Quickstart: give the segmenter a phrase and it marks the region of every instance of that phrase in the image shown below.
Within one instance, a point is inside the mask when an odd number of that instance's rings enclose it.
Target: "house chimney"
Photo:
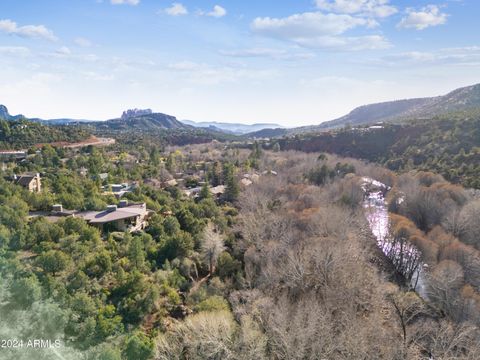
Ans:
[[[109,212],[113,212],[117,210],[117,205],[108,205],[106,211]]]
[[[52,212],[56,212],[59,213],[63,212],[63,205],[59,204],[56,204],[52,206]]]

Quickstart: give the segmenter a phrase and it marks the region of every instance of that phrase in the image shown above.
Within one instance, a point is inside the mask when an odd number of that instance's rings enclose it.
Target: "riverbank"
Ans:
[[[363,205],[365,215],[376,244],[374,252],[376,261],[376,264],[389,280],[401,286],[409,286],[421,297],[425,300],[428,298],[424,267],[419,250],[412,244],[403,242],[399,244],[393,241],[390,237],[390,221],[386,199],[389,187],[379,181],[369,178],[363,178],[363,182],[362,187],[365,193],[365,197]],[[411,258],[413,262],[407,274],[402,272],[403,266],[403,262],[405,258]]]

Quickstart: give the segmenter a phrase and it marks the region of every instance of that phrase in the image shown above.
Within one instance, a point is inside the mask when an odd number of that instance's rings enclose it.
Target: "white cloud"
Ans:
[[[248,49],[230,50],[221,50],[220,52],[222,55],[234,57],[275,57],[286,54],[287,51],[268,48],[246,48]]]
[[[417,51],[405,52],[391,55],[383,58],[383,63],[392,66],[394,66],[428,65],[426,66],[437,65],[454,65],[469,66],[473,65],[477,66],[480,65],[480,46],[471,46],[469,47],[447,48],[427,52]]]
[[[82,47],[88,47],[92,46],[92,42],[88,39],[81,37],[79,37],[74,40],[74,42],[75,44]]]
[[[220,53],[225,56],[241,58],[269,58],[281,60],[295,60],[310,59],[316,56],[311,53],[307,53],[303,52],[299,53],[296,52],[292,53],[286,50],[279,49],[265,48],[245,48],[247,49],[227,50],[221,50]]]
[[[295,14],[285,18],[256,18],[251,25],[252,30],[260,34],[283,40],[291,41],[300,46],[315,48],[329,48],[343,50],[353,50],[376,49],[389,47],[390,45],[387,39],[381,35],[375,35],[352,37],[340,36],[347,31],[359,27],[373,28],[379,24],[375,21],[370,19],[343,14],[324,14],[320,12],[306,12],[308,13]]]
[[[261,79],[265,79],[274,77],[278,75],[276,71],[272,69],[263,70],[259,69],[251,69],[243,67],[225,66],[216,66],[203,63],[199,63],[188,61],[180,61],[182,62],[173,63],[168,65],[168,69],[177,72],[182,78],[182,82],[188,82],[194,84],[211,85],[225,83],[233,83],[241,80],[248,81],[257,81]]]
[[[446,23],[448,15],[446,13],[442,13],[439,7],[435,5],[428,5],[417,11],[411,8],[406,9],[407,14],[400,22],[397,26],[400,28],[412,29],[421,30],[425,29],[429,27],[441,25]]]
[[[205,11],[201,9],[197,9],[196,13],[194,13],[198,16],[208,16],[218,18],[224,17],[227,13],[227,10],[221,6],[219,5],[215,5],[212,11]]]
[[[168,69],[169,68],[173,70],[184,71],[189,71],[199,69],[202,65],[194,62],[188,61],[180,61],[182,62],[173,63],[168,65]]]
[[[175,16],[186,15],[188,14],[188,10],[187,9],[183,4],[179,3],[172,3],[171,7],[164,9],[165,13],[171,16]]]
[[[383,60],[391,61],[395,63],[406,62],[422,63],[435,61],[435,56],[433,53],[416,51],[412,51],[410,52],[406,52],[387,56]]]
[[[206,15],[209,16],[213,17],[218,18],[225,16],[227,13],[226,9],[218,5],[215,5],[212,11],[207,13]]]
[[[62,47],[56,50],[56,53],[60,55],[65,56],[71,55],[71,51],[68,47],[64,46],[62,46]]]
[[[69,62],[81,64],[85,64],[90,63],[88,64],[98,63],[100,59],[97,55],[93,54],[85,54],[75,53],[71,51],[72,50],[64,45],[53,52],[39,53],[38,55],[47,59],[54,59],[53,64],[55,64],[55,60],[65,60]]]
[[[102,74],[97,72],[91,71],[86,71],[81,73],[81,75],[86,79],[96,81],[111,81],[115,79],[116,78],[112,75],[114,74]]]
[[[16,57],[20,56],[21,57],[25,57],[31,54],[29,49],[25,47],[9,46],[0,46],[0,54],[3,55],[11,55]]]
[[[138,5],[140,2],[140,0],[111,0],[111,4],[116,5],[120,5],[124,4],[129,5]]]
[[[390,0],[315,0],[316,4],[319,9],[337,13],[350,14],[358,14],[366,16],[383,18],[388,17],[398,12],[396,7],[389,4]]]
[[[359,26],[369,26],[369,21],[362,18],[353,17],[349,15],[325,14],[318,12],[305,12],[307,13],[295,14],[285,18],[272,18],[268,17],[262,18],[256,18],[251,25],[252,29],[258,33],[275,37],[292,39],[301,38],[309,38],[326,35],[338,35]]]
[[[30,25],[18,26],[16,22],[8,19],[3,19],[5,20],[0,20],[0,31],[5,33],[22,37],[31,38],[41,38],[52,41],[56,41],[57,38],[52,31],[47,28],[43,25]]]
[[[312,48],[323,48],[341,51],[351,51],[374,50],[390,48],[392,46],[388,40],[382,35],[370,35],[366,36],[353,36],[349,37],[345,36],[322,36],[318,37],[297,39],[296,43],[302,46]]]

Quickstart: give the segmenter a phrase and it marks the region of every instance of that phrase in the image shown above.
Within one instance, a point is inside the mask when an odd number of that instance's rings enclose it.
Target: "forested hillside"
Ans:
[[[86,121],[81,123],[72,121],[69,125],[60,125],[55,121],[36,120],[32,121],[21,116],[10,116],[5,109],[4,114],[0,114],[0,150],[17,149],[25,149],[37,144],[61,143],[75,143],[89,138],[92,134],[101,137],[111,137],[125,144],[149,143],[153,144],[158,143],[165,145],[181,145],[210,142],[215,139],[221,141],[235,139],[234,135],[208,129],[196,128],[182,123],[172,116],[158,113],[145,114],[104,121]]]
[[[38,144],[56,142],[60,141],[65,142],[74,142],[83,140],[89,137],[90,133],[86,130],[78,127],[60,126],[48,126],[22,119],[13,120],[11,121],[0,119],[0,149],[24,149],[33,145]]]
[[[374,104],[361,106],[353,110],[348,114],[340,118],[330,121],[325,122],[315,128],[336,128],[348,125],[355,126],[380,122],[402,123],[409,120],[417,118],[429,118],[433,116],[439,116],[458,111],[478,111],[480,108],[480,84],[455,89],[446,95],[428,98],[423,98],[400,100]]]
[[[148,132],[169,129],[187,129],[192,128],[188,125],[186,125],[179,121],[173,116],[160,113],[149,113],[145,114],[141,113],[128,116],[122,116],[122,118],[89,123],[100,130],[116,130],[131,131],[135,130]]]
[[[405,171],[414,169],[434,171],[442,175],[448,180],[469,187],[480,188],[480,183],[478,176],[480,169],[480,112],[461,112],[433,118],[412,121],[404,125],[394,125],[386,124],[380,127],[372,128],[367,127],[353,128],[348,127],[334,132],[305,134],[279,140],[282,149],[293,149],[311,152],[322,151],[374,161],[383,164],[393,171]]]

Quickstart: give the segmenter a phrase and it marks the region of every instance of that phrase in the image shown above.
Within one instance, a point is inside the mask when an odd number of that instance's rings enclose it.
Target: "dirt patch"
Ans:
[[[50,145],[54,147],[73,148],[80,148],[88,146],[106,146],[110,145],[115,144],[115,139],[111,138],[99,138],[95,136],[92,136],[82,141],[73,143],[67,142],[60,142],[46,143],[36,144],[35,147],[42,147],[46,145]]]

